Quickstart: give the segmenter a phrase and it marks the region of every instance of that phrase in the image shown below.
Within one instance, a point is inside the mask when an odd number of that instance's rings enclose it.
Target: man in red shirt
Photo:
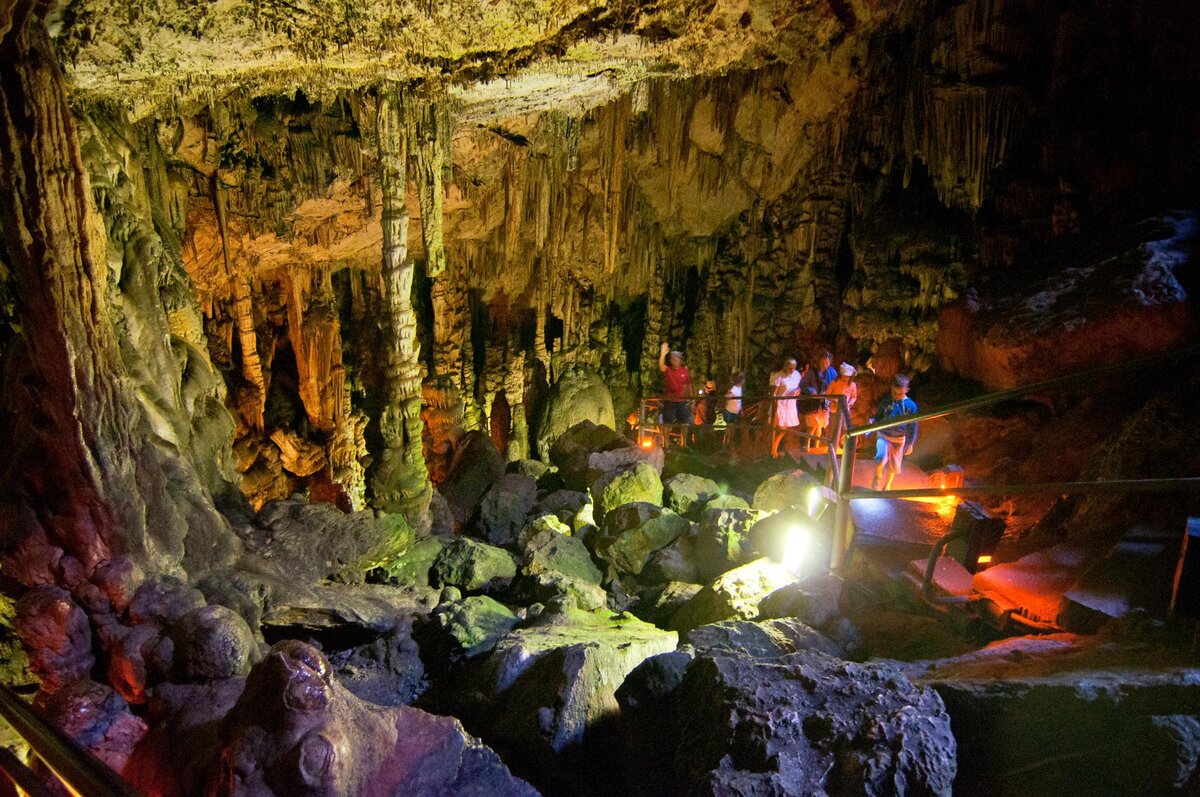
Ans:
[[[660,349],[659,368],[663,374],[664,390],[664,401],[662,411],[662,419],[664,423],[692,423],[692,414],[690,410],[688,400],[692,394],[690,372],[683,364],[683,355],[677,351],[671,351],[668,343],[663,342]]]

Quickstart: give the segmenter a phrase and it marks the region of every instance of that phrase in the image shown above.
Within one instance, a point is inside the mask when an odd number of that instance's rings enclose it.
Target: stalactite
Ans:
[[[609,274],[613,272],[618,254],[618,234],[621,228],[623,201],[625,150],[625,131],[629,115],[630,97],[626,95],[616,101],[612,119],[610,168],[607,178],[605,209],[606,229],[606,244],[604,252],[605,272]]]
[[[429,526],[428,510],[431,488],[422,452],[421,377],[416,315],[411,300],[413,268],[407,252],[406,164],[407,158],[407,139],[399,90],[392,86],[381,89],[377,112],[377,128],[380,180],[382,194],[384,338],[387,342],[384,358],[386,402],[380,418],[380,431],[384,445],[371,483],[375,505],[383,509],[403,513],[412,525],[422,531]]]
[[[443,202],[444,198],[443,177],[450,167],[451,118],[447,100],[443,98],[432,98],[424,102],[409,101],[405,106],[408,131],[416,165],[416,183],[421,212],[421,223],[425,250],[426,270],[430,277],[436,277],[446,269]]]
[[[264,426],[264,414],[266,398],[266,387],[263,365],[259,356],[254,317],[252,291],[247,276],[231,262],[229,243],[228,208],[226,195],[220,185],[219,177],[214,174],[212,181],[213,201],[221,245],[225,277],[232,283],[233,311],[241,353],[242,376],[251,388],[251,395],[247,397],[251,402],[251,406],[242,408],[244,415],[251,423],[254,430],[261,432]]]
[[[241,347],[242,374],[253,392],[249,398],[254,402],[246,414],[256,431],[262,431],[264,425],[263,414],[265,406],[266,388],[263,367],[258,351],[253,311],[252,291],[246,276],[240,272],[232,275],[234,303],[234,313],[239,343]]]

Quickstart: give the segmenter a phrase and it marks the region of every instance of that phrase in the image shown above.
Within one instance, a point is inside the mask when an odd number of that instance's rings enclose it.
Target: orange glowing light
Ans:
[[[646,449],[651,449],[654,445],[652,440],[648,439],[642,441],[641,446]]]
[[[987,564],[991,563],[992,559],[992,555],[980,555],[977,559],[977,564]]]

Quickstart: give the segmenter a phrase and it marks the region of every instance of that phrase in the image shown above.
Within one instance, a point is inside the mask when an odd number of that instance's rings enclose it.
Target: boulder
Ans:
[[[243,693],[220,727],[221,762],[213,793],[226,796],[319,795],[413,794],[434,797],[467,794],[526,797],[538,794],[526,783],[513,777],[495,753],[464,732],[457,719],[438,717],[410,707],[382,708],[363,702],[335,681],[325,656],[311,645],[295,641],[279,642],[251,672]]]
[[[756,490],[751,504],[753,509],[766,512],[806,507],[808,498],[808,492],[816,483],[805,471],[797,469],[776,474],[763,481]]]
[[[526,578],[533,596],[540,602],[546,605],[572,603],[578,608],[588,610],[600,609],[606,605],[607,597],[600,585],[602,574],[593,561],[584,543],[580,540],[551,529],[546,529],[532,536],[526,544],[522,557],[521,574]]]
[[[792,617],[814,628],[821,628],[837,620],[840,615],[840,605],[843,581],[830,573],[823,573],[786,585],[764,597],[759,605],[760,617],[764,619]]]
[[[170,637],[173,644],[173,679],[177,682],[197,682],[212,681],[246,675],[259,654],[258,644],[250,627],[241,616],[224,606],[210,605],[192,610],[173,624],[170,630]]]
[[[574,365],[567,368],[551,388],[537,429],[536,442],[539,459],[551,461],[562,469],[562,463],[552,455],[553,448],[563,436],[579,423],[586,422],[615,429],[616,421],[612,397],[602,377],[591,369],[578,365]]]
[[[699,626],[730,619],[753,619],[759,615],[759,603],[767,595],[791,582],[795,577],[781,564],[762,558],[724,573],[715,581],[701,590],[672,617],[669,627],[679,631],[685,631]]]
[[[439,605],[430,616],[430,622],[437,631],[430,647],[433,654],[442,660],[451,662],[480,655],[493,649],[497,642],[520,622],[516,614],[502,604],[487,596],[474,596]]]
[[[481,501],[490,488],[505,473],[505,461],[488,437],[477,431],[472,431],[462,436],[457,443],[446,480],[438,488],[448,502],[456,524],[461,527],[473,517]]]
[[[569,524],[582,507],[590,503],[590,498],[586,492],[562,489],[550,493],[538,501],[535,508],[535,512],[554,514],[561,521]]]
[[[499,749],[530,766],[552,769],[558,756],[579,751],[617,710],[615,691],[632,669],[650,656],[675,649],[678,637],[627,615],[614,615],[606,611],[586,612],[570,609],[563,612],[547,612],[503,638],[489,655],[456,681],[451,698],[453,714],[473,718]]]
[[[588,544],[597,557],[609,563],[621,573],[640,574],[656,551],[665,547],[689,531],[691,525],[688,520],[672,512],[649,503],[638,502],[621,505],[609,512],[599,532],[589,537]]]
[[[658,474],[652,467],[644,463],[639,463],[632,466],[608,472],[592,482],[590,489],[593,500],[593,512],[596,523],[603,526],[606,514],[616,507],[635,502],[643,502],[662,506],[663,487]]]
[[[639,618],[660,627],[666,627],[676,612],[703,588],[698,584],[679,582],[670,582],[644,596],[634,611]]]
[[[933,690],[914,686],[895,666],[884,664],[859,665],[845,662],[815,650],[804,650],[766,659],[724,650],[698,656],[688,667],[675,695],[677,733],[688,742],[677,746],[673,765],[679,791],[692,794],[761,794],[806,796],[816,794],[911,795],[951,795],[956,771],[955,740],[944,704]]]
[[[665,452],[659,447],[646,448],[635,446],[626,442],[625,446],[605,451],[595,452],[588,455],[586,460],[585,483],[590,484],[602,475],[610,471],[641,463],[648,465],[661,475],[665,462]]]
[[[733,509],[751,509],[750,503],[740,496],[731,494],[720,494],[709,500],[700,507],[703,509],[712,509],[716,508]]]
[[[664,499],[668,507],[678,514],[688,516],[694,519],[698,518],[700,510],[721,494],[720,486],[713,480],[687,473],[679,473],[664,481],[663,485]]]
[[[590,482],[587,478],[588,459],[593,453],[629,448],[629,442],[610,425],[598,425],[590,420],[583,420],[569,428],[555,440],[549,451],[549,459],[558,469],[566,488],[574,490],[586,490]]]
[[[508,586],[516,574],[516,565],[511,555],[503,549],[468,539],[462,538],[454,541],[443,548],[434,561],[430,571],[431,586],[454,586],[465,592],[484,592],[502,590]]]
[[[551,529],[545,529],[530,538],[523,551],[521,573],[526,576],[533,577],[548,573],[558,573],[572,578],[599,584],[601,580],[601,573],[594,563],[584,543],[580,540]]]
[[[516,547],[518,551],[523,551],[528,545],[531,539],[543,532],[548,531],[556,532],[568,537],[572,536],[572,528],[553,514],[544,514],[534,516],[518,534],[516,540]]]
[[[696,554],[695,550],[698,527],[692,523],[687,533],[680,536],[671,544],[654,553],[650,562],[643,571],[643,578],[652,583],[683,582],[700,585],[702,581],[696,562]]]
[[[759,659],[769,660],[802,650],[814,650],[836,657],[841,657],[841,650],[830,640],[811,627],[798,620],[789,618],[758,622],[732,620],[696,627],[682,635],[682,641],[692,646],[698,654],[712,654],[718,652],[747,655]]]
[[[444,537],[430,537],[418,541],[407,551],[388,565],[386,569],[390,577],[400,584],[430,587],[430,569],[440,553],[451,542]]]
[[[953,720],[961,767],[956,786],[961,792],[1006,795],[1115,794],[1194,794],[1200,779],[1200,724],[1200,683],[1192,660],[1182,651],[1174,655],[1163,648],[1108,636],[1059,635],[1010,638],[958,656],[910,666],[912,680],[937,691]],[[1028,768],[1029,761],[1071,762],[1067,765]],[[1009,773],[1022,769],[1019,780]]]
[[[481,501],[476,519],[473,525],[475,533],[482,539],[493,545],[508,545],[514,542],[517,533],[524,525],[537,500],[537,487],[534,479],[524,474],[508,473],[500,477]]]
[[[753,510],[731,509],[708,509],[702,513],[695,542],[696,565],[703,580],[710,581],[726,571],[749,561],[754,551],[749,532],[758,521],[766,517],[766,513]]]
[[[330,504],[308,502],[301,499],[286,499],[265,504],[243,536],[248,551],[277,566],[293,578],[313,583],[329,579],[350,583],[362,583],[368,570],[384,567],[411,546],[416,538],[413,530],[400,514],[387,514],[376,517],[371,511],[345,513]]]

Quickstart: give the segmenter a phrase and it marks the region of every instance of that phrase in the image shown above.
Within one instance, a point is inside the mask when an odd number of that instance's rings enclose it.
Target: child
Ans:
[[[854,381],[854,377],[857,371],[853,365],[843,362],[839,368],[839,376],[829,386],[827,392],[831,395],[844,395],[846,399],[846,405],[848,410],[852,409],[857,400],[857,386]],[[837,450],[841,450],[844,439],[844,433],[836,442]],[[831,412],[838,412],[840,404],[831,401]],[[848,424],[849,418],[843,420]]]
[[[895,476],[901,472],[904,456],[912,453],[918,434],[918,423],[910,422],[878,432],[875,476],[872,485],[872,490],[890,489]],[[892,380],[890,397],[884,397],[879,403],[876,415],[870,422],[881,421],[901,416],[918,414],[917,404],[908,397],[910,379],[902,374],[897,374]]]
[[[807,395],[828,395],[830,384],[838,377],[838,372],[832,366],[832,353],[825,351],[818,356],[816,365],[807,371],[801,385],[801,391]],[[812,451],[819,442],[814,438],[820,437],[829,423],[829,406],[827,400],[822,399],[805,408],[804,420],[806,435],[803,445],[805,451]]]
[[[727,425],[741,420],[743,388],[746,376],[744,371],[738,371],[732,375],[732,383],[725,395],[725,403],[721,413]]]

